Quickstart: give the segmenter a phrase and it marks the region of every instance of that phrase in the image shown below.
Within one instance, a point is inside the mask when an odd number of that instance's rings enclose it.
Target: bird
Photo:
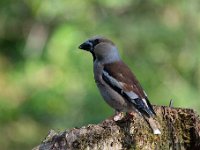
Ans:
[[[97,86],[102,96],[107,103],[116,111],[116,115],[114,118],[115,121],[120,120],[122,116],[122,112],[130,113],[135,112],[140,114],[149,124],[154,134],[161,134],[161,132],[157,126],[154,119],[153,119],[156,114],[145,92],[136,77],[131,70],[122,60],[119,54],[117,46],[109,39],[102,36],[95,36],[88,39],[79,46],[79,49],[85,50],[91,53],[93,58],[93,68],[94,78]]]

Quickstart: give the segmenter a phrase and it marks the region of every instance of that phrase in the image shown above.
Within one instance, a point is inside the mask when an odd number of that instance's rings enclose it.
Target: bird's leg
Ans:
[[[124,115],[124,113],[122,112],[120,112],[116,110],[115,113],[114,117],[113,118],[114,121],[118,121],[123,119]]]
[[[154,134],[161,134],[161,132],[158,128],[155,121],[152,117],[148,118],[149,117],[144,117],[147,122],[148,122],[150,126],[153,131]]]

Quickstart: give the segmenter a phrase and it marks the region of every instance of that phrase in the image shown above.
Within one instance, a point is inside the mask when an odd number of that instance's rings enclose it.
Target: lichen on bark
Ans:
[[[200,149],[200,120],[198,115],[191,109],[172,108],[168,107],[159,106],[155,106],[154,108],[158,116],[155,118],[160,125],[161,135],[154,135],[149,127],[147,123],[141,116],[136,114],[133,118],[127,117],[126,118],[116,122],[111,119],[107,119],[101,123],[96,125],[89,125],[79,128],[75,128],[59,133],[52,130],[50,132],[44,141],[38,146],[33,149],[36,150],[58,150],[77,149],[98,150],[102,149],[107,150],[129,149],[142,150],[167,150],[171,149],[182,150],[191,150]]]

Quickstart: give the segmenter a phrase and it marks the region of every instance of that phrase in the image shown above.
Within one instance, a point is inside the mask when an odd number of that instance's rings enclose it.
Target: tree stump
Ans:
[[[174,108],[162,106],[154,106],[154,109],[158,117],[155,118],[160,125],[161,135],[154,135],[152,131],[147,123],[144,118],[137,114],[132,118],[126,118],[116,122],[111,119],[107,119],[101,123],[96,125],[91,124],[80,128],[75,128],[59,133],[51,130],[48,135],[42,143],[38,146],[32,150],[66,150],[70,149],[81,150],[120,150],[124,149],[147,150],[200,150],[200,119],[198,115],[191,109]]]

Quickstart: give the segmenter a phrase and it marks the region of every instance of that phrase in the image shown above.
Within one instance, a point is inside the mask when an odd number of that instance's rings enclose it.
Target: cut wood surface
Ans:
[[[41,144],[34,148],[34,150],[61,150],[76,149],[85,150],[83,149],[92,150],[119,150],[123,149],[150,150],[200,150],[200,120],[198,115],[191,109],[174,108],[162,106],[154,106],[157,117],[155,118],[160,125],[161,135],[154,135],[146,121],[140,115],[136,114],[132,118],[128,117],[116,122],[111,119],[107,119],[100,123],[96,125],[92,124],[79,128],[75,128],[71,129],[58,133],[53,130],[51,130],[45,139]]]

